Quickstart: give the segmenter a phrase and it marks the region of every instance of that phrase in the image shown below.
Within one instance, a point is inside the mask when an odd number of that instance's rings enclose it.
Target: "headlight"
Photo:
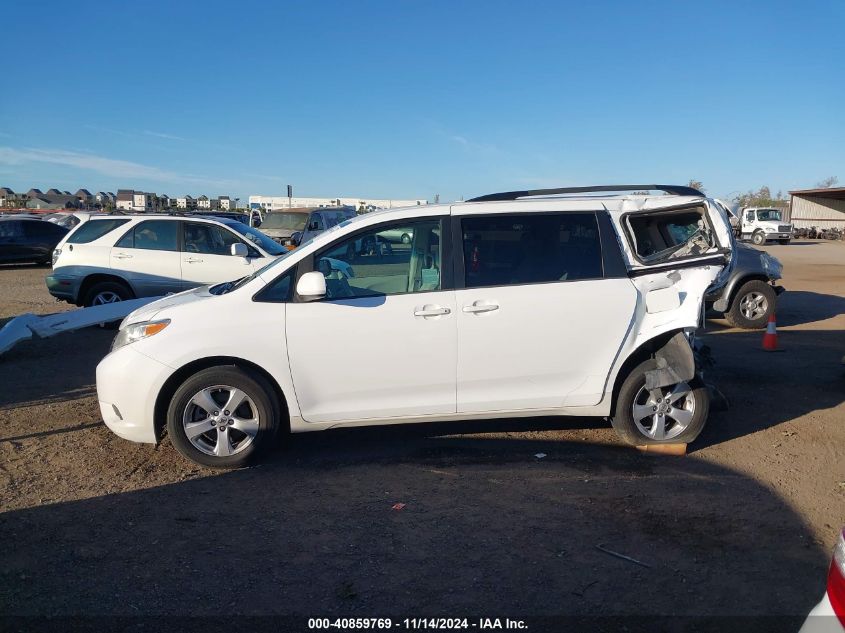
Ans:
[[[772,227],[765,227],[765,232],[770,233],[777,232],[777,229]]]
[[[52,264],[54,267],[62,251],[58,248],[55,248],[52,254]]]
[[[164,319],[162,320],[141,322],[130,325],[119,331],[112,344],[112,351],[134,342],[154,335],[165,329],[171,323],[170,319]]]

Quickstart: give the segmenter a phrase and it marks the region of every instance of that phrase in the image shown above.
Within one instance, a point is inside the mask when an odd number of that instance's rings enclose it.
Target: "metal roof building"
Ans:
[[[845,230],[845,187],[825,188],[791,191],[790,220],[796,228],[808,228],[812,226],[825,229],[837,227]]]

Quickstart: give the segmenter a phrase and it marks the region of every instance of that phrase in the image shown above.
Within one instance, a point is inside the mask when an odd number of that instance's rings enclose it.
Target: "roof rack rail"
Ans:
[[[562,194],[635,191],[662,191],[668,194],[688,196],[705,197],[704,193],[694,188],[688,186],[672,185],[637,184],[633,185],[607,185],[559,188],[513,191],[489,194],[473,198],[467,202],[481,202],[515,200],[521,198],[539,196],[548,196]]]

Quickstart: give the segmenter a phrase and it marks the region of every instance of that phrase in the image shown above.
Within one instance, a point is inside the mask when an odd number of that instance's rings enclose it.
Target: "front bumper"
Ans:
[[[110,430],[120,437],[134,442],[147,443],[158,443],[155,425],[155,402],[162,387],[167,379],[172,374],[173,369],[135,350],[131,343],[107,355],[98,365],[96,371],[97,395],[103,420]]]
[[[46,276],[45,280],[47,288],[50,294],[58,299],[73,303],[77,303],[77,298],[79,286],[79,281],[74,277],[53,274]]]

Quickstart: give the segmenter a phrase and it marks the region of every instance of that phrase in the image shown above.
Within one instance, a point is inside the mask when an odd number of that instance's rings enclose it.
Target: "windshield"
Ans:
[[[763,221],[780,221],[782,218],[781,211],[774,209],[765,209],[763,210],[758,210],[757,213],[758,220]]]
[[[306,224],[309,214],[298,212],[273,212],[265,215],[262,224],[262,229],[277,229],[297,231],[301,231],[305,229]]]
[[[279,264],[295,251],[288,251],[282,248],[283,254],[273,259],[262,267],[251,274],[236,280],[214,285],[209,288],[210,294],[221,295],[231,292],[249,283],[254,279],[266,271]]]
[[[242,235],[251,242],[258,245],[268,253],[272,255],[281,255],[287,252],[286,249],[259,231],[240,222],[234,222],[226,225]]]

